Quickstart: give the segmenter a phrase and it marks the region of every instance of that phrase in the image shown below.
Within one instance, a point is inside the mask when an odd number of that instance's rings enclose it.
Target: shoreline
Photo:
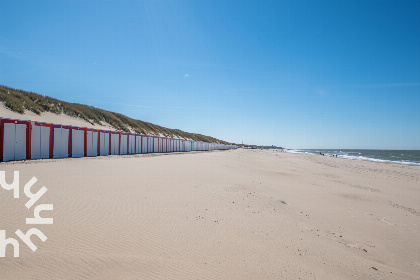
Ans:
[[[325,156],[338,158],[355,160],[362,161],[366,161],[382,163],[391,163],[407,165],[416,166],[420,166],[420,163],[411,161],[396,161],[384,159],[376,158],[372,158],[359,156],[363,158],[357,158],[357,156],[337,155],[337,157],[333,156],[336,154],[324,154]],[[305,152],[307,151],[302,152],[295,150],[289,149],[291,150],[286,150],[287,153],[298,154],[303,154],[320,155],[319,153]],[[381,150],[367,149],[363,149],[366,151],[407,151],[411,152],[416,151],[420,151],[420,150]],[[341,149],[341,151],[351,151],[356,150],[354,149]],[[318,151],[327,151],[330,149],[321,149]],[[364,150],[362,149],[356,149],[358,150]],[[333,150],[335,151],[339,150],[338,148],[337,150]]]

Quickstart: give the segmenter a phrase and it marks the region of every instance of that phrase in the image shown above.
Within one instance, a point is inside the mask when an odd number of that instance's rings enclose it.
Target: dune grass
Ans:
[[[118,131],[130,132],[130,128],[135,132],[141,134],[157,135],[161,134],[167,137],[176,137],[201,141],[228,144],[227,142],[208,136],[192,133],[185,132],[178,129],[171,129],[143,121],[133,119],[121,114],[104,110],[90,106],[76,103],[70,103],[46,96],[41,95],[33,92],[29,92],[0,85],[0,102],[3,102],[6,107],[17,113],[24,114],[25,110],[31,111],[39,115],[44,112],[49,112],[57,114],[65,114],[69,116],[80,118],[92,124],[102,124],[107,123]]]

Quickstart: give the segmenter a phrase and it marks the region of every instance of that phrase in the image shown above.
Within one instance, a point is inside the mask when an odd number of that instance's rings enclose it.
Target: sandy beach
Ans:
[[[116,156],[2,163],[1,167],[11,179],[12,171],[20,170],[21,197],[13,200],[12,192],[1,189],[1,225],[9,237],[16,237],[14,233],[18,228],[25,232],[32,226],[25,224],[25,219],[34,214],[24,206],[27,199],[23,194],[23,185],[33,176],[37,177],[36,187],[46,186],[48,190],[38,203],[52,203],[55,210],[41,212],[41,216],[54,218],[54,225],[37,225],[49,239],[44,243],[35,237],[31,239],[39,249],[34,253],[21,241],[20,258],[13,258],[11,245],[7,250],[7,258],[0,258],[2,279],[420,279],[420,203],[420,167],[414,166],[369,162],[311,155],[240,149],[240,150],[151,155]]]

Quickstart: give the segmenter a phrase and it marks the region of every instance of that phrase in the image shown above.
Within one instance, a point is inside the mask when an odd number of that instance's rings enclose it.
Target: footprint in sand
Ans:
[[[389,221],[384,218],[382,218],[381,221],[386,224],[393,226],[395,226],[395,224]]]

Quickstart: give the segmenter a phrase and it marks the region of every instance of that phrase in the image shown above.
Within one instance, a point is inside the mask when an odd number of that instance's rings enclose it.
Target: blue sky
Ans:
[[[67,101],[91,105],[164,126],[212,136],[232,142],[283,146],[290,148],[347,148],[420,149],[420,16],[420,1],[213,1],[204,0],[96,1],[18,1],[2,0],[0,4],[0,84],[35,92]]]

